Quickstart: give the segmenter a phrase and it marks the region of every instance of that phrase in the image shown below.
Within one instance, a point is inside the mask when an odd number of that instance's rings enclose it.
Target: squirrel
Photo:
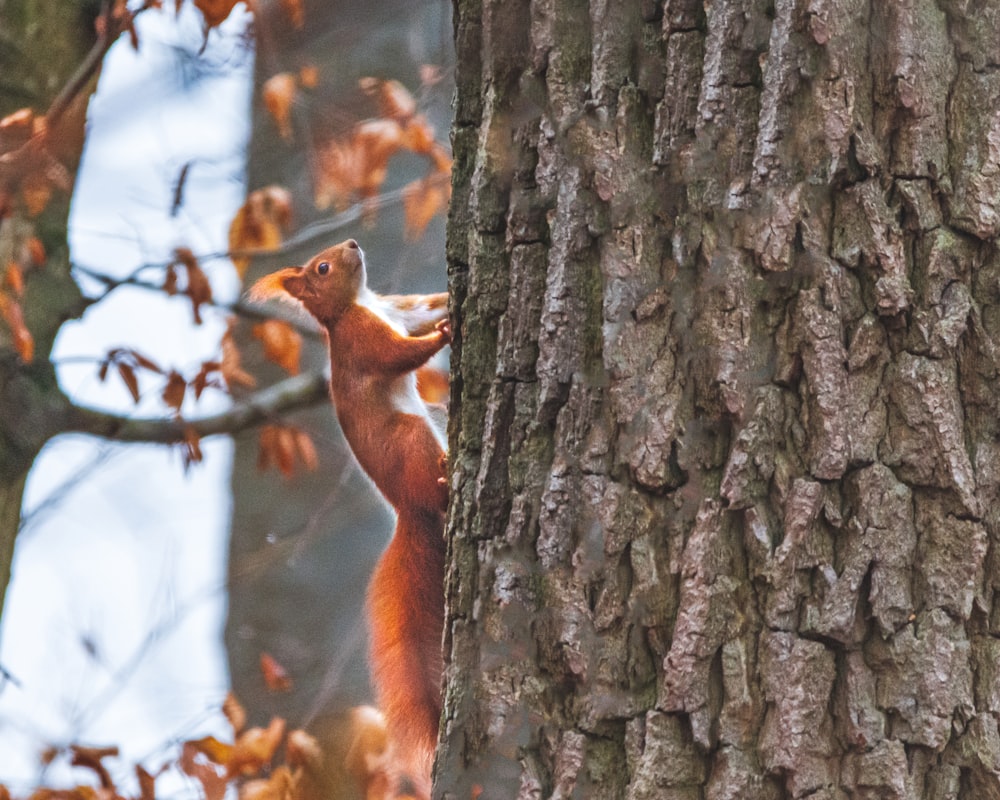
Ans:
[[[299,301],[327,333],[330,358],[330,389],[335,410],[346,439],[361,466],[397,514],[396,531],[378,563],[369,584],[367,601],[372,679],[379,702],[400,755],[401,764],[419,793],[429,797],[431,769],[441,710],[442,640],[444,609],[445,516],[448,502],[445,445],[416,389],[415,371],[451,341],[446,293],[426,296],[379,296],[367,288],[364,253],[353,238],[320,252],[303,267],[289,267],[261,278],[250,290],[253,300],[286,297]]]

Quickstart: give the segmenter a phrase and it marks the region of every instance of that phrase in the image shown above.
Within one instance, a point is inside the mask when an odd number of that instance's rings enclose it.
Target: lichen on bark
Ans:
[[[996,656],[1000,466],[997,344],[1000,338],[995,76],[1000,52],[987,22],[1000,19],[996,3],[796,0],[668,0],[662,3],[543,2],[519,13],[499,0],[457,3],[458,86],[455,195],[449,234],[449,262],[459,334],[454,356],[447,697],[435,796],[667,798],[1000,797]],[[621,758],[617,771],[595,766],[607,756]]]

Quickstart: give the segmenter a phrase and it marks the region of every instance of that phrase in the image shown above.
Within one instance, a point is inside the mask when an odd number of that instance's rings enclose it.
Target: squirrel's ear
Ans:
[[[297,292],[301,292],[303,283],[300,274],[300,270],[294,267],[290,267],[267,275],[256,281],[249,291],[248,295],[251,300],[257,302],[262,302],[275,298],[286,298],[290,295],[295,298],[299,298]]]
[[[306,282],[303,273],[299,271],[295,271],[294,273],[286,275],[282,280],[282,284],[285,291],[293,297],[301,300],[306,286]]]

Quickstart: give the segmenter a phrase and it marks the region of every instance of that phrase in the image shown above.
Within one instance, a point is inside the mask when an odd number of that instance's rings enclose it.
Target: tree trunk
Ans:
[[[453,357],[446,703],[434,797],[527,798],[1000,798],[1000,616],[995,605],[1000,475],[996,349],[1000,334],[1000,116],[1000,3],[922,0],[885,3],[776,0],[508,3],[501,0],[458,0],[454,190],[447,248],[457,334]]]
[[[69,274],[66,228],[69,193],[57,193],[41,215],[31,219],[15,201],[9,210],[0,210],[0,279],[10,262],[18,259],[28,236],[38,237],[46,250],[46,263],[27,283],[23,304],[26,324],[35,339],[35,358],[31,364],[23,364],[12,346],[9,328],[0,320],[0,615],[9,578],[25,480],[31,465],[44,443],[59,429],[69,405],[57,384],[53,368],[46,358],[62,321],[82,311],[81,296]],[[87,4],[57,4],[52,8],[27,0],[0,1],[0,119],[28,106],[41,115],[80,64],[94,41],[93,20],[96,11]],[[51,147],[70,175],[74,174],[82,143],[83,105],[77,105],[62,115]],[[4,205],[3,190],[9,187],[0,184],[0,206]]]

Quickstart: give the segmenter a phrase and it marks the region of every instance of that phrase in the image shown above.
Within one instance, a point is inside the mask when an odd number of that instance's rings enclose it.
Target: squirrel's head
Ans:
[[[350,239],[322,251],[302,267],[289,267],[261,278],[251,287],[250,297],[257,302],[277,297],[297,300],[315,318],[323,325],[329,325],[348,307],[356,302],[359,293],[366,284],[366,277],[363,251],[355,240]]]

